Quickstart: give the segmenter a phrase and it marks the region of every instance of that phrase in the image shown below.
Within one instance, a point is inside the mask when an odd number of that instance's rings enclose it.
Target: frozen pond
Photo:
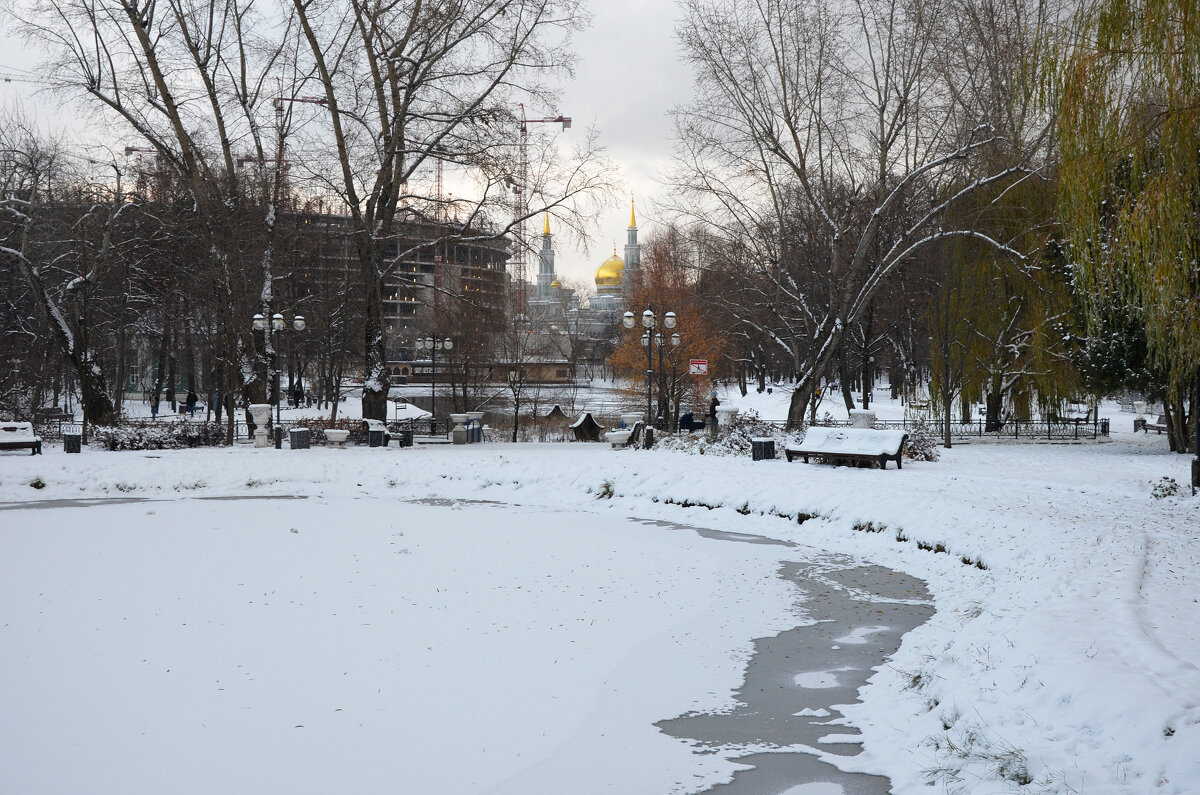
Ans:
[[[339,497],[302,500],[67,501],[0,511],[0,713],[0,777],[13,792],[313,792],[557,793],[780,792],[807,780],[815,792],[886,792],[886,781],[846,776],[802,749],[854,754],[854,728],[828,724],[905,632],[932,612],[920,583],[902,575],[762,538],[603,515],[481,503]]]

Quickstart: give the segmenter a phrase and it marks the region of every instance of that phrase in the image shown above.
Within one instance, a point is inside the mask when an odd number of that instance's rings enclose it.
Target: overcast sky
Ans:
[[[655,178],[670,158],[672,126],[667,112],[690,97],[691,77],[679,58],[674,29],[678,9],[674,0],[591,0],[592,27],[578,36],[575,46],[580,58],[574,83],[564,86],[561,113],[572,117],[577,127],[595,126],[611,158],[619,165],[629,193],[637,200],[640,236],[643,241],[653,222],[652,195],[657,188]],[[620,208],[601,219],[600,231],[587,257],[565,244],[556,247],[556,268],[566,279],[591,278],[600,262],[610,256],[614,240],[621,254],[629,215],[627,197]]]
[[[669,109],[690,97],[691,77],[679,59],[673,30],[678,9],[674,0],[589,0],[592,26],[578,35],[575,42],[579,60],[574,81],[563,86],[560,113],[573,119],[573,128],[564,136],[583,135],[590,125],[597,130],[610,158],[620,167],[626,193],[636,199],[642,240],[653,225],[652,195],[657,188],[655,179],[671,156]],[[563,280],[592,280],[597,265],[611,254],[614,241],[621,254],[629,215],[628,195],[618,208],[601,218],[599,232],[586,255],[563,238],[556,241],[556,267]],[[49,97],[33,95],[36,86],[24,83],[0,83],[0,104],[18,97],[27,111],[34,112],[48,129],[61,128],[68,118]],[[36,67],[37,55],[24,51],[20,42],[0,32],[0,72],[27,71]],[[531,234],[541,233],[540,222],[529,227]],[[536,274],[536,259],[528,274]]]

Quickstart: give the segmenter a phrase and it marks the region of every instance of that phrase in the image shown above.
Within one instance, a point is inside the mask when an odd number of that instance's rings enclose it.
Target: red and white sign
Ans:
[[[689,373],[692,375],[706,375],[708,372],[708,359],[691,359],[689,362]]]

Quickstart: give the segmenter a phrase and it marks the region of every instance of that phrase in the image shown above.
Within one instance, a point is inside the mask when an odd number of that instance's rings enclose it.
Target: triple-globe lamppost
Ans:
[[[276,407],[275,448],[280,450],[282,446],[281,406],[282,398],[280,391],[280,335],[286,326],[285,318],[281,313],[274,313],[270,320],[270,327],[273,337],[273,380],[272,385]],[[254,330],[260,332],[266,329],[268,321],[262,314],[255,314],[252,319],[252,326]],[[291,324],[293,329],[298,332],[306,329],[306,321],[302,315],[295,315]]]
[[[428,350],[431,358],[431,422],[436,423],[436,351],[441,350],[450,351],[453,347],[453,341],[449,338],[439,340],[431,337],[416,338],[415,343],[417,350]]]
[[[652,419],[653,353],[656,346],[659,352],[659,370],[662,370],[663,347],[667,344],[677,348],[682,339],[678,333],[674,333],[667,337],[660,331],[654,331],[660,323],[653,309],[645,309],[640,318],[645,331],[640,339],[647,352],[647,367],[646,371],[647,383],[647,423]],[[677,318],[674,312],[667,311],[662,319],[662,326],[669,330],[677,326]],[[626,329],[633,329],[636,324],[636,316],[631,310],[623,314],[622,323]],[[662,390],[660,385],[660,406],[662,403]]]

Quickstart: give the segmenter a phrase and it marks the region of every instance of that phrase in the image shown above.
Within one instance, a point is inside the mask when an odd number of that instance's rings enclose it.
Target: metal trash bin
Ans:
[[[289,443],[291,449],[310,449],[310,432],[308,428],[294,428],[289,430]]]
[[[410,429],[401,429],[398,433],[398,446],[403,448],[406,447],[412,447],[414,443],[414,432]]]
[[[654,443],[654,428],[647,426],[643,428],[644,442],[644,449],[649,449],[653,447]]]
[[[371,429],[368,433],[368,446],[372,448],[379,447],[387,447],[389,439],[389,434],[384,430]]]
[[[75,433],[65,433],[63,437],[64,453],[81,453],[82,435]]]
[[[755,438],[751,440],[752,448],[752,460],[757,461],[767,459],[773,459],[776,457],[774,440],[767,438]]]

